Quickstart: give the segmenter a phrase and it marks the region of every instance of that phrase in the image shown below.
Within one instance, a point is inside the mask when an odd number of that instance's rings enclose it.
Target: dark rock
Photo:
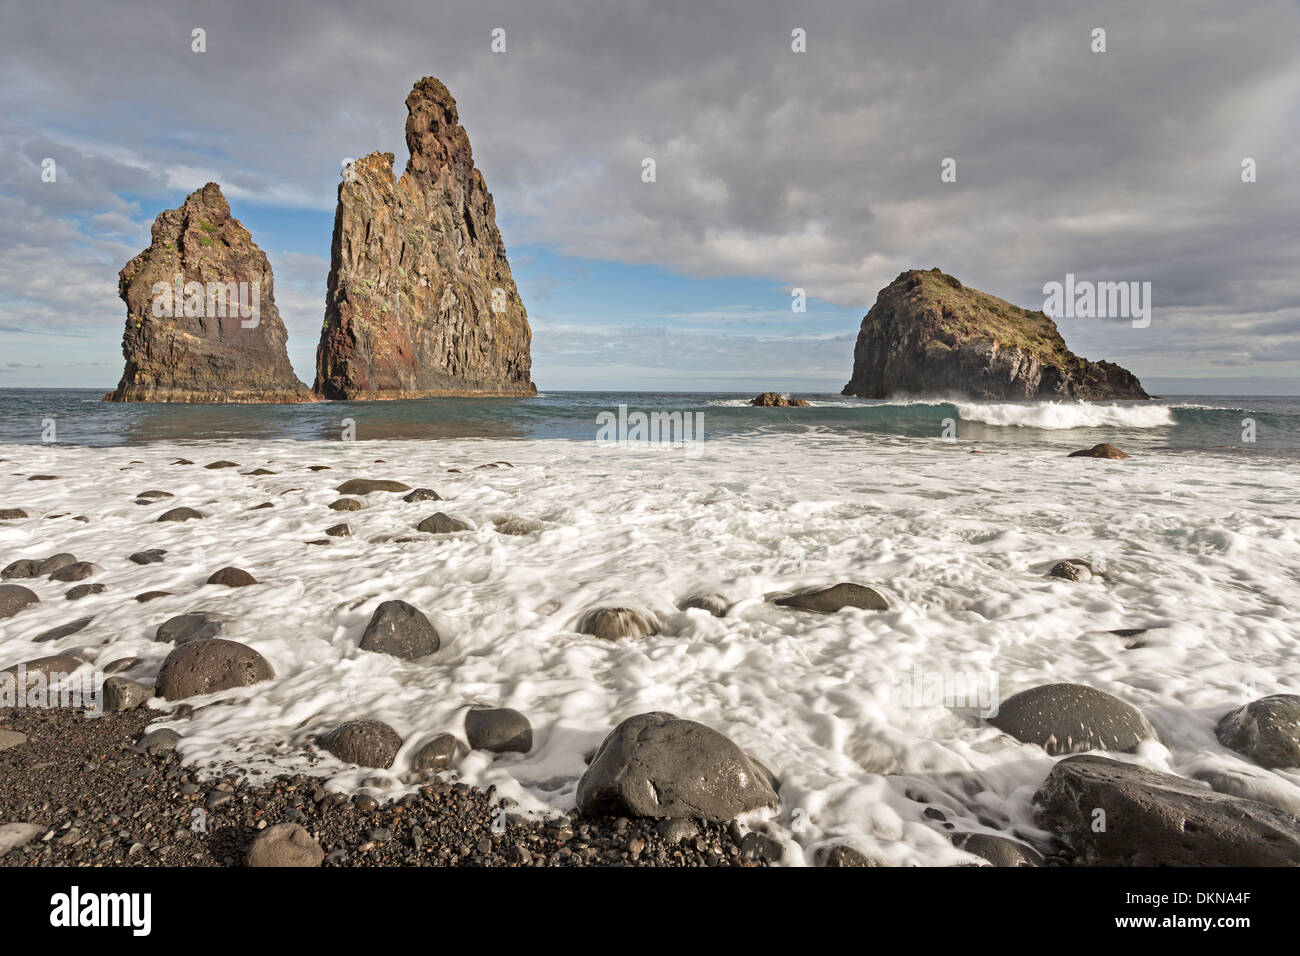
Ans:
[[[656,826],[656,831],[668,846],[674,846],[686,840],[695,839],[699,834],[699,828],[691,818],[672,818],[661,820]]]
[[[241,474],[248,476],[257,476],[274,475],[278,473],[264,468],[257,468]]]
[[[1300,824],[1295,817],[1272,806],[1216,792],[1193,781],[1094,755],[1068,757],[1056,764],[1035,796],[1039,824],[1052,832],[1086,864],[1108,866],[1300,866]]]
[[[750,810],[776,806],[779,801],[764,772],[756,767],[748,756],[726,737],[704,725],[657,711],[625,719],[606,737],[578,784],[577,808],[588,816],[615,815],[661,818],[685,817],[726,822]]]
[[[31,559],[19,559],[6,566],[0,574],[3,579],[26,579],[38,577],[37,567],[39,562]]]
[[[402,498],[407,502],[418,502],[432,500],[442,500],[440,495],[436,491],[426,488],[416,488]]]
[[[1300,767],[1300,695],[1279,694],[1258,699],[1226,714],[1217,725],[1216,734],[1223,745],[1251,758],[1264,768],[1284,768]]]
[[[531,724],[523,714],[514,709],[473,707],[467,713],[465,719],[466,736],[471,750],[484,750],[497,753],[512,752],[526,753],[531,750],[533,741]]]
[[[1096,568],[1088,561],[1081,559],[1065,559],[1053,565],[1047,574],[1050,576],[1076,582],[1087,581],[1095,577],[1106,577],[1105,572]]]
[[[178,700],[197,695],[246,686],[265,680],[273,679],[275,675],[273,668],[258,652],[244,645],[224,639],[201,639],[188,641],[172,651],[164,661],[157,677],[156,694],[167,700]]]
[[[60,568],[49,575],[50,580],[64,582],[74,582],[83,580],[103,570],[99,566],[90,562],[78,561]]]
[[[287,334],[274,300],[274,280],[267,256],[253,243],[250,232],[233,216],[218,184],[210,183],[188,196],[180,208],[161,212],[153,224],[151,246],[127,263],[120,273],[119,292],[129,311],[122,345],[126,363],[121,382],[106,400],[218,403],[294,403],[314,400],[307,390],[295,377],[285,349]],[[199,309],[186,308],[188,296],[167,295],[173,316],[155,317],[155,283],[172,289],[178,273],[189,282],[221,282],[223,298],[209,302],[206,294]],[[249,313],[242,314],[236,298],[241,298]]]
[[[421,746],[412,756],[410,761],[412,769],[436,771],[444,769],[461,759],[468,751],[467,746],[452,734],[439,734]]]
[[[248,572],[236,567],[225,567],[215,572],[209,576],[206,583],[220,585],[235,588],[250,586],[257,583],[256,579]]]
[[[1115,446],[1107,443],[1100,443],[1089,448],[1070,453],[1067,457],[1083,457],[1113,459],[1124,459],[1132,457]]]
[[[815,866],[829,868],[858,867],[879,867],[880,863],[857,850],[844,844],[837,844],[819,848],[814,855]]]
[[[226,460],[219,460],[204,466],[205,469],[216,470],[240,467],[239,463]]]
[[[360,647],[364,650],[388,654],[406,660],[414,660],[437,651],[440,646],[440,637],[435,627],[422,612],[401,599],[382,602],[375,610],[361,638]]]
[[[1142,713],[1110,694],[1085,685],[1057,683],[1025,690],[1005,700],[989,723],[1023,742],[1039,744],[1051,755],[1074,753],[1090,750],[1133,752],[1142,741],[1156,738],[1155,731]]]
[[[329,504],[330,509],[338,511],[357,511],[362,509],[363,505],[360,500],[353,498],[340,498]]]
[[[703,593],[690,596],[682,600],[678,606],[680,610],[697,609],[705,610],[714,617],[724,617],[732,604],[723,595],[715,593]]]
[[[351,536],[352,533],[349,524],[342,523],[326,529],[325,534],[331,537],[344,537]]]
[[[146,565],[158,563],[162,563],[167,552],[165,549],[150,549],[145,551],[135,552],[129,556],[129,560],[138,565]]]
[[[749,404],[758,407],[810,407],[810,403],[806,400],[801,398],[792,398],[779,392],[765,392],[752,399]]]
[[[407,97],[406,143],[411,154],[400,180],[394,179],[392,153],[373,153],[353,162],[339,188],[324,322],[317,354],[316,393],[329,399],[414,398],[444,395],[529,395],[537,392],[530,380],[530,330],[495,221],[494,205],[473,159],[468,136],[459,121],[455,102],[441,81],[424,77]]]
[[[138,493],[136,496],[137,498],[152,499],[157,499],[174,497],[173,493],[159,490],[149,490]]]
[[[223,622],[200,612],[193,612],[170,618],[157,628],[154,641],[173,643],[180,645],[196,640],[215,638],[220,632],[223,626]]]
[[[105,592],[107,590],[106,585],[99,583],[89,583],[75,586],[67,591],[65,595],[65,599],[70,600],[78,600],[91,595]]]
[[[169,728],[162,728],[145,733],[136,745],[137,751],[155,754],[167,753],[173,751],[182,738],[178,732]]]
[[[1034,867],[1043,866],[1045,861],[1038,851],[1024,843],[1004,837],[981,833],[964,833],[953,836],[953,844],[957,848],[981,857],[996,867]]]
[[[279,823],[271,826],[257,834],[250,845],[246,857],[248,867],[319,867],[325,855],[321,847],[301,825],[294,823]]]
[[[623,638],[641,638],[658,633],[660,625],[657,619],[648,612],[625,607],[598,607],[587,610],[580,618],[576,628],[578,632],[606,640],[615,640]]]
[[[42,657],[7,667],[2,671],[17,675],[20,669],[29,675],[39,672],[48,680],[57,675],[63,675],[72,674],[86,663],[79,658],[68,654],[61,654]]]
[[[33,641],[38,643],[56,640],[79,632],[89,625],[94,619],[93,617],[85,617],[66,624],[58,626],[43,632],[34,637]]]
[[[375,492],[383,492],[396,493],[410,490],[410,486],[397,481],[358,478],[349,480],[338,486],[335,491],[345,495],[365,495]]]
[[[159,522],[181,522],[193,519],[200,519],[205,516],[196,510],[188,507],[180,507],[171,509],[159,516],[156,520]]]
[[[32,515],[24,509],[18,508],[0,508],[0,520],[16,520],[31,517]]]
[[[153,697],[153,687],[118,675],[105,679],[101,689],[103,709],[108,712],[116,712],[135,709]]]
[[[12,617],[30,604],[39,602],[38,596],[31,590],[22,585],[0,585],[0,619]]]
[[[76,557],[70,553],[57,553],[40,561],[37,565],[36,571],[38,576],[52,576],[56,573],[78,563]]]
[[[781,606],[826,613],[838,611],[846,607],[880,611],[888,610],[888,604],[880,594],[871,588],[851,583],[842,583],[827,588],[810,590],[775,599],[772,603]]]
[[[114,660],[102,667],[102,672],[106,675],[116,675],[133,669],[143,663],[143,659],[136,657],[129,657]]]
[[[904,272],[882,291],[864,319],[855,345],[853,373],[842,394],[871,399],[905,395],[961,395],[975,399],[1057,399],[1080,400],[1149,398],[1134,375],[1111,362],[1088,362],[1069,351],[1054,322],[1046,314],[1021,309],[993,296],[964,287],[957,279],[936,270]]]
[[[174,596],[172,592],[161,590],[152,590],[136,595],[135,600],[140,603],[148,603],[149,601],[168,596]]]
[[[421,521],[417,526],[415,530],[436,534],[446,534],[473,530],[470,525],[463,521],[449,516],[441,511]]]
[[[752,831],[743,835],[739,843],[740,851],[747,859],[759,862],[774,864],[782,861],[784,854],[784,847],[781,842],[765,834],[756,831]]]
[[[402,739],[393,728],[378,720],[357,720],[346,723],[319,737],[318,742],[321,747],[345,762],[367,767],[390,768],[402,743]]]

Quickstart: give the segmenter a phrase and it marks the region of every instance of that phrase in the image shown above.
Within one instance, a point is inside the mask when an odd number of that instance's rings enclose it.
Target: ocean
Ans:
[[[516,707],[532,721],[535,743],[529,754],[472,753],[455,768],[457,780],[496,788],[530,814],[572,808],[585,757],[622,718],[663,710],[716,727],[774,770],[782,806],[761,820],[784,845],[787,865],[810,864],[818,848],[841,841],[888,865],[972,863],[927,810],[938,809],[957,829],[1038,838],[1031,798],[1057,758],[1005,736],[984,720],[986,705],[1040,684],[1070,680],[1102,689],[1140,708],[1160,735],[1122,758],[1300,811],[1300,772],[1266,771],[1218,743],[1213,726],[1227,710],[1266,694],[1300,691],[1300,403],[1291,398],[1196,397],[1097,405],[943,402],[881,403],[812,395],[813,408],[748,408],[747,396],[657,393],[548,393],[536,398],[253,407],[104,405],[97,391],[10,391],[0,396],[0,508],[25,508],[34,518],[0,522],[0,563],[66,551],[100,566],[104,592],[68,602],[60,582],[26,579],[42,601],[0,622],[0,666],[74,650],[96,666],[137,656],[131,677],[150,683],[171,646],[153,641],[159,623],[177,614],[205,610],[227,621],[222,636],[254,647],[275,667],[276,679],[218,696],[231,702],[173,721],[184,758],[209,773],[231,764],[256,777],[290,770],[322,776],[330,789],[390,798],[410,790],[409,755],[436,733],[461,733],[471,704]],[[397,597],[425,610],[443,637],[441,650],[413,663],[359,650],[358,638],[376,604]],[[391,771],[347,767],[314,746],[315,735],[357,717],[387,721],[406,741]],[[703,439],[680,444],[598,441],[602,412],[617,420],[636,411],[702,414]],[[773,605],[773,593],[844,581],[875,587],[891,608],[814,616]],[[660,619],[659,634],[608,643],[575,631],[583,610],[609,604],[643,609]],[[352,477],[386,478],[436,490],[444,501],[413,502],[377,491],[359,512],[329,511],[339,484]],[[1046,576],[1052,563],[1074,556],[1105,564],[1109,576],[1076,583]],[[467,520],[474,530],[430,538],[413,527],[437,510]],[[732,606],[723,618],[677,606],[697,591],[721,592]],[[244,567],[259,583],[235,590],[204,583],[215,568]],[[1131,453],[1129,461],[1068,458],[1067,453],[1105,440]],[[93,622],[71,636],[36,644],[39,633],[85,616]],[[206,516],[180,525],[155,522],[159,513],[183,504]],[[151,547],[168,551],[163,564],[135,565],[126,556]],[[327,527],[346,521],[352,534],[315,545]],[[173,594],[140,605],[133,596],[156,588]],[[208,470],[220,458],[241,467]],[[137,499],[147,489],[174,497]]]

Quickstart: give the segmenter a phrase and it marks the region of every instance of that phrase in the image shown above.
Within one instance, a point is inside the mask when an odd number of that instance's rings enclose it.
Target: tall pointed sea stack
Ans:
[[[1135,375],[1114,363],[1086,361],[1069,350],[1054,322],[1044,312],[1031,312],[964,285],[955,278],[934,269],[906,271],[882,291],[863,321],[855,347],[852,377],[841,394],[872,399],[910,395],[1022,400],[1029,399],[1082,400],[1150,398]]]
[[[272,270],[265,254],[254,244],[248,230],[232,214],[218,184],[210,183],[188,196],[180,208],[162,211],[153,224],[151,246],[129,261],[119,273],[119,293],[129,310],[122,344],[126,365],[118,388],[104,397],[109,401],[208,403],[287,403],[315,401],[313,394],[295,377],[286,352],[287,333],[275,304]]]
[[[470,144],[451,95],[441,82],[428,76],[417,83],[407,99],[406,140],[410,155],[400,180],[394,177],[392,153],[373,153],[349,165],[339,187],[324,324],[317,353],[316,394],[328,399],[391,399],[451,395],[535,395],[531,380],[530,329],[495,221],[494,203],[479,170],[474,167]]]

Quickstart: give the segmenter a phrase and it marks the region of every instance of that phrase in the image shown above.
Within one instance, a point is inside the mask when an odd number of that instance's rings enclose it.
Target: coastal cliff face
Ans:
[[[862,323],[855,348],[852,378],[842,391],[844,395],[875,399],[904,395],[959,395],[977,399],[1050,399],[1063,400],[1145,399],[1149,397],[1134,374],[1111,362],[1090,362],[1069,351],[1054,322],[1044,313],[1027,311],[993,296],[963,286],[958,280],[935,269],[905,271],[883,290]]]
[[[248,230],[233,216],[218,184],[209,183],[186,198],[181,208],[163,211],[154,221],[151,246],[129,261],[119,273],[119,293],[128,311],[122,346],[126,364],[118,389],[104,397],[110,401],[214,403],[291,403],[315,400],[294,374],[286,352],[287,334],[275,304],[272,270],[265,254],[254,244]]]
[[[493,200],[474,164],[467,133],[459,124],[456,104],[444,85],[434,78],[423,78],[407,98],[406,140],[410,156],[400,180],[393,175],[393,153],[372,153],[349,166],[339,187],[324,324],[317,353],[316,394],[328,399],[381,399],[455,395],[525,395],[537,393],[531,381],[530,330],[496,224]]]

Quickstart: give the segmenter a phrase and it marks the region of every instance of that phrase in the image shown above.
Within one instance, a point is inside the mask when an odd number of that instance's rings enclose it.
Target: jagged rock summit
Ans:
[[[475,168],[468,136],[459,122],[456,103],[442,82],[428,76],[416,83],[407,100],[406,140],[410,155],[401,178],[394,178],[392,153],[372,153],[347,166],[339,188],[324,322],[317,354],[316,394],[329,399],[389,399],[452,395],[535,395],[531,380],[530,329],[495,221],[494,203],[479,170]]]
[[[249,231],[233,216],[218,183],[209,183],[187,197],[179,208],[162,211],[153,224],[151,246],[129,261],[119,273],[119,293],[128,311],[122,346],[126,365],[117,389],[104,397],[110,401],[213,403],[289,403],[314,401],[312,394],[295,376],[286,351],[287,334],[275,304],[273,274],[267,257],[252,240]]]
[[[863,321],[855,347],[853,374],[842,394],[873,399],[906,395],[961,396],[977,399],[1048,399],[1065,400],[1144,399],[1150,398],[1132,372],[1110,362],[1090,362],[1069,351],[1054,322],[1045,313],[1027,311],[998,298],[967,287],[953,277],[936,270],[907,270],[882,291]]]

